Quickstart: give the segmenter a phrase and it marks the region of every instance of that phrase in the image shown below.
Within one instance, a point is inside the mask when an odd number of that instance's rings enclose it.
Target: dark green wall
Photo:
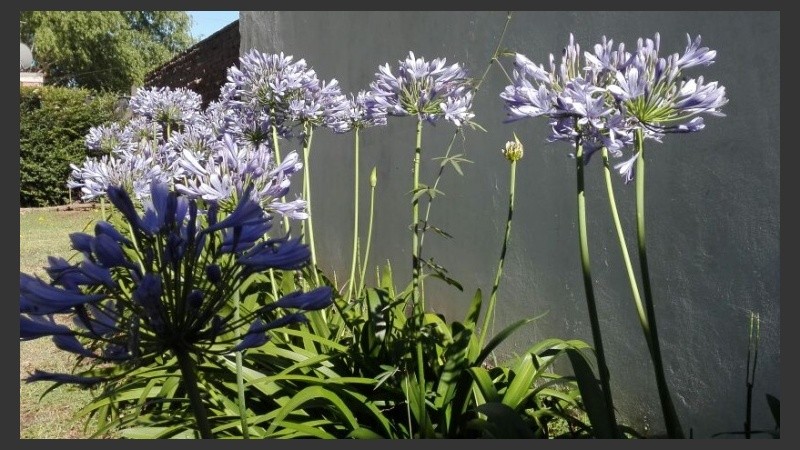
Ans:
[[[663,144],[649,143],[647,194],[648,254],[666,372],[684,428],[704,438],[718,432],[741,430],[744,419],[748,311],[759,312],[763,321],[754,400],[754,429],[766,429],[774,425],[764,397],[767,392],[780,398],[780,293],[779,12],[515,12],[503,46],[545,63],[550,52],[559,55],[571,31],[585,50],[606,35],[633,48],[636,38],[660,32],[662,52],[683,52],[687,34],[702,35],[704,44],[718,51],[717,64],[693,72],[727,86],[726,118],[708,118],[706,130],[690,135],[670,135]],[[565,144],[546,144],[547,122],[537,118],[506,125],[500,93],[508,82],[501,71],[492,68],[474,103],[476,118],[489,132],[466,131],[466,141],[456,147],[475,163],[465,166],[464,178],[448,172],[440,186],[446,195],[435,201],[431,221],[456,237],[449,241],[430,235],[425,250],[464,284],[464,295],[434,280],[427,283],[431,305],[451,319],[462,316],[475,288],[490,291],[505,224],[509,166],[499,152],[514,130],[525,144],[526,154],[518,167],[517,207],[505,274],[500,290],[496,330],[521,317],[549,313],[502,348],[505,355],[523,351],[534,342],[550,336],[591,340],[576,240],[575,169]],[[346,92],[367,88],[379,65],[389,62],[393,67],[411,50],[428,60],[438,57],[465,64],[476,77],[484,71],[505,22],[506,12],[280,12],[241,12],[241,50],[281,51],[305,59],[323,79],[337,78]],[[591,254],[601,321],[617,407],[636,426],[657,434],[663,429],[652,370],[631,299],[611,221],[598,157],[587,168],[587,195]],[[391,259],[398,280],[408,281],[410,270],[409,242],[411,167],[414,142],[414,119],[390,118],[390,127],[362,132],[363,219],[368,208],[366,181],[372,165],[379,173],[372,264]],[[352,137],[322,131],[315,134],[311,165],[316,239],[322,266],[342,280],[348,276],[352,213]],[[429,158],[442,155],[454,129],[447,123],[425,128],[423,182],[432,183],[437,165]],[[631,247],[635,247],[633,186],[617,185],[617,200]]]

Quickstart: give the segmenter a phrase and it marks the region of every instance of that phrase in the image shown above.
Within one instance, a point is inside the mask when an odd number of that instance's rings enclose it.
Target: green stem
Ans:
[[[247,422],[245,391],[244,386],[242,352],[238,350],[235,354],[237,393],[238,393],[238,403],[241,426],[244,439],[249,439],[249,430]],[[233,292],[234,316],[234,322],[238,322],[240,318],[240,294],[238,290]],[[237,329],[236,333],[239,337],[239,332]]]
[[[371,183],[370,198],[369,215],[367,237],[366,245],[364,253],[364,259],[360,276],[360,282],[358,291],[356,295],[359,299],[365,286],[365,281],[366,271],[368,263],[371,245],[374,214],[375,185]]]
[[[609,423],[616,429],[616,421],[609,380],[609,375],[605,357],[599,321],[593,289],[588,244],[585,204],[584,171],[585,166],[584,161],[583,146],[580,141],[576,139],[577,194],[579,245],[580,250],[582,270],[593,340],[596,352],[599,376],[605,400]]]
[[[670,395],[664,371],[657,330],[654,306],[649,275],[646,248],[644,188],[645,178],[645,160],[643,152],[643,131],[640,127],[635,133],[635,145],[638,156],[636,163],[636,176],[637,236],[641,273],[646,311],[650,327],[650,338],[652,342],[651,355],[653,360],[656,380],[667,432],[670,438],[683,438],[684,435]]]
[[[420,263],[418,251],[419,239],[419,196],[417,196],[419,185],[419,176],[422,146],[422,118],[417,118],[416,141],[413,170],[413,188],[412,193],[414,197],[412,202],[412,301],[418,325],[418,331],[422,331],[425,307],[422,292],[418,292],[420,280]],[[420,430],[421,436],[425,435],[427,428],[427,419],[425,401],[426,386],[424,368],[424,357],[421,340],[416,338],[416,350],[418,385],[418,395]]]
[[[422,249],[424,246],[425,237],[427,233],[429,220],[430,215],[434,198],[429,196],[426,205],[426,209],[424,217],[422,221],[423,228],[420,234],[418,256],[422,259]],[[449,157],[456,138],[462,130],[457,129],[454,133],[448,146],[444,156],[445,161]],[[442,165],[440,167],[433,185],[432,190],[436,191],[441,180],[446,166]]]
[[[313,217],[311,209],[310,167],[309,163],[311,146],[313,138],[313,127],[307,126],[306,139],[304,139],[303,155],[304,173],[303,182],[306,205],[306,210],[308,214],[307,224],[308,232],[308,240],[311,256],[312,270],[316,288],[320,285],[317,269],[317,261],[315,247],[313,228]]]
[[[652,344],[650,338],[650,326],[648,320],[641,298],[639,289],[632,264],[618,212],[613,188],[611,171],[607,148],[603,147],[601,152],[604,166],[604,174],[611,212],[624,261],[629,283],[641,326],[649,349],[652,353]]]
[[[277,167],[282,163],[280,152],[280,147],[278,139],[279,139],[276,125],[271,125],[272,137],[272,148],[274,152],[275,158],[275,163]],[[288,217],[284,216],[282,218],[285,233],[288,234],[290,226]],[[281,202],[285,201],[285,197],[281,197]],[[305,177],[307,176],[307,172],[308,168],[305,166],[306,173]]]
[[[482,349],[489,329],[489,324],[493,319],[494,310],[496,302],[497,291],[498,291],[509,241],[514,208],[516,169],[517,161],[512,159],[511,164],[509,188],[509,203],[505,233],[501,253],[490,298],[480,335],[478,347]]]
[[[359,203],[359,142],[360,128],[357,126],[354,131],[354,201],[353,205],[354,209],[353,235],[352,258],[350,276],[348,284],[348,293],[347,297],[348,301],[352,298],[352,294],[354,290],[357,252],[357,245],[359,222],[358,223]]]
[[[417,196],[419,185],[419,176],[421,156],[422,149],[421,145],[422,139],[422,129],[423,123],[421,118],[417,118],[416,141],[413,169],[413,186],[412,195],[416,196],[412,199],[412,303],[420,315],[425,311],[424,300],[418,290],[420,275],[420,264],[418,251],[419,235],[418,229],[419,221],[419,196]]]
[[[184,385],[186,389],[195,418],[196,424],[202,439],[213,439],[213,435],[211,429],[206,410],[202,402],[199,390],[195,363],[191,356],[185,351],[175,351],[179,365]]]
[[[101,196],[100,199],[101,212],[102,220],[104,221],[108,220],[108,217],[106,215],[105,204],[104,197]]]

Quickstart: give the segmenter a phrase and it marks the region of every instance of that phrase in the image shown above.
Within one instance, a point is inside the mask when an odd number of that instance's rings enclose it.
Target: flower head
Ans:
[[[371,84],[371,94],[377,104],[385,109],[388,115],[401,116],[412,115],[433,123],[442,118],[460,126],[474,117],[472,111],[472,86],[466,70],[458,63],[447,66],[445,58],[438,58],[428,62],[423,58],[416,58],[412,51],[408,56],[404,61],[398,61],[397,73],[393,73],[388,63],[379,67],[379,72],[375,73],[376,78]]]
[[[387,115],[386,108],[377,103],[372,93],[362,90],[355,95],[351,94],[349,100],[339,103],[339,108],[332,117],[330,125],[335,132],[341,133],[350,131],[357,128],[364,128],[374,126],[382,126],[387,124]]]
[[[672,132],[690,132],[702,129],[702,120],[696,121],[698,114],[708,114],[716,116],[724,116],[720,109],[728,102],[725,91],[725,87],[716,82],[705,83],[703,76],[688,79],[683,72],[687,68],[703,65],[707,66],[714,62],[716,52],[700,46],[700,35],[693,41],[687,36],[688,43],[684,55],[675,54],[665,57],[659,56],[660,38],[657,32],[653,39],[639,39],[630,64],[616,73],[616,83],[608,87],[625,114],[629,116],[655,136]]]
[[[307,293],[298,292],[246,309],[235,316],[230,302],[231,294],[252,281],[252,276],[270,269],[297,269],[307,264],[311,252],[297,239],[286,238],[270,239],[263,237],[271,227],[270,219],[251,195],[251,187],[245,190],[233,212],[221,219],[214,204],[203,212],[198,207],[197,200],[179,196],[164,183],[154,182],[143,214],[139,215],[125,190],[115,186],[109,187],[109,199],[123,214],[125,223],[118,227],[104,222],[98,224],[93,235],[77,233],[72,244],[82,250],[84,261],[73,264],[59,258],[51,258],[48,270],[52,282],[20,273],[20,340],[51,336],[59,349],[102,363],[113,362],[132,370],[172,351],[197,355],[224,354],[258,345],[266,341],[268,330],[303,320],[302,312],[324,308],[330,304],[332,292],[329,288],[316,289]],[[69,383],[92,384],[109,379],[100,371],[79,375],[36,372],[28,381],[49,380]],[[67,327],[53,319],[58,314],[75,315],[76,327]],[[114,378],[124,376],[125,371],[115,372]],[[289,310],[289,314],[279,315],[279,310]]]

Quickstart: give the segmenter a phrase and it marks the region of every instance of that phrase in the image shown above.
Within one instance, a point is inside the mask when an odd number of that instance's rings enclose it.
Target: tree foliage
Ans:
[[[98,90],[129,92],[132,86],[141,85],[147,72],[169,60],[173,55],[193,44],[190,32],[190,19],[186,11],[20,11],[20,38],[22,42],[31,45],[36,65],[45,72],[45,83],[54,85],[83,87]]]
[[[65,204],[70,197],[66,182],[71,171],[70,164],[80,164],[87,155],[85,137],[89,128],[116,119],[115,110],[117,96],[111,93],[97,94],[85,89],[46,86],[42,87],[20,87],[20,205],[24,207],[38,207]]]

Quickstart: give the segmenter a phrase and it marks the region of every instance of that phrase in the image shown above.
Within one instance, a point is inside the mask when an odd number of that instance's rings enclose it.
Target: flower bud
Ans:
[[[370,177],[369,183],[370,181],[370,185],[373,189],[377,184],[377,176],[376,167],[373,167]]]
[[[520,160],[523,156],[524,150],[523,146],[514,132],[514,141],[509,141],[505,144],[505,148],[501,150],[503,154],[509,161],[514,162]]]

